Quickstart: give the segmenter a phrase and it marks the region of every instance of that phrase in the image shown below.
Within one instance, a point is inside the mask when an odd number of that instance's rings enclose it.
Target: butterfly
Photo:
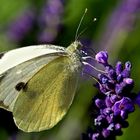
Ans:
[[[53,45],[38,45],[20,48],[8,51],[0,54],[0,107],[9,111],[12,112],[15,123],[18,128],[26,132],[33,132],[45,130],[49,129],[56,125],[64,116],[67,112],[71,105],[76,92],[77,86],[82,69],[82,63],[80,53],[81,52],[77,49],[82,46],[80,42],[76,41],[66,48]]]

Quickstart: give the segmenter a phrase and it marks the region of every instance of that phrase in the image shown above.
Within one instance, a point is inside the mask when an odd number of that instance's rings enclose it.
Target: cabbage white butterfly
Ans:
[[[58,46],[52,45],[38,45],[25,47],[9,51],[5,53],[0,53],[0,108],[2,108],[12,112],[14,120],[18,128],[26,132],[34,132],[49,129],[56,125],[64,116],[67,112],[69,108],[72,103],[76,90],[79,77],[82,71],[82,64],[92,66],[83,60],[89,57],[81,57],[81,52],[77,49],[82,47],[82,43],[76,41],[66,48]],[[86,8],[85,11],[80,21],[79,25],[77,29],[75,37],[77,41],[78,36],[78,32],[79,28],[87,10]]]
[[[1,54],[0,63],[0,107],[12,112],[13,114],[14,120],[19,129],[24,131],[29,132],[39,131],[52,128],[55,125],[61,120],[68,110],[73,100],[76,91],[79,75],[82,70],[82,66],[81,57],[79,56],[79,52],[77,48],[81,46],[80,42],[76,41],[67,48],[51,45],[40,45],[25,47],[9,51]]]

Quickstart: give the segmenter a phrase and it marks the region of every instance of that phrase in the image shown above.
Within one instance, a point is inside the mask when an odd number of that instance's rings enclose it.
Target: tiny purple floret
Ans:
[[[105,51],[102,51],[98,52],[95,56],[95,60],[100,63],[103,64],[107,64],[108,62],[107,63],[108,59],[108,53]]]

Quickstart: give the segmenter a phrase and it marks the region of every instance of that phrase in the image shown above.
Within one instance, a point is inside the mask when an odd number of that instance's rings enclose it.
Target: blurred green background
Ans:
[[[83,43],[84,45],[92,47],[95,51],[106,50],[109,52],[109,61],[113,64],[120,59],[123,63],[128,60],[132,62],[133,66],[132,73],[132,77],[135,81],[135,86],[134,91],[137,93],[140,89],[140,18],[140,0],[47,0],[17,0],[0,0],[0,51],[6,51],[15,48],[37,44],[49,43],[66,47],[75,40],[75,33],[80,20],[86,8],[89,9],[83,21],[79,32],[88,27],[88,28],[79,38]],[[36,133],[25,133],[17,129],[12,118],[12,114],[0,109],[0,140],[71,140],[81,140],[81,134],[86,131],[89,124],[89,120],[90,115],[88,112],[89,105],[91,104],[92,97],[96,94],[97,90],[93,86],[94,81],[88,78],[87,82],[81,82],[78,89],[74,102],[65,118],[56,126],[53,129]],[[136,111],[130,115],[128,120],[130,124],[128,128],[124,129],[124,134],[116,139],[119,140],[138,140],[140,136],[140,109],[136,106]],[[94,18],[98,18],[96,22],[93,21]]]

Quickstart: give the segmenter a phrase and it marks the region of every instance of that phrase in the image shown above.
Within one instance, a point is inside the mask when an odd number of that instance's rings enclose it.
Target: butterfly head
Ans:
[[[83,44],[82,46],[81,42],[77,41],[74,41],[73,43],[68,46],[67,51],[69,51],[71,53],[79,53],[79,49],[82,48]]]

